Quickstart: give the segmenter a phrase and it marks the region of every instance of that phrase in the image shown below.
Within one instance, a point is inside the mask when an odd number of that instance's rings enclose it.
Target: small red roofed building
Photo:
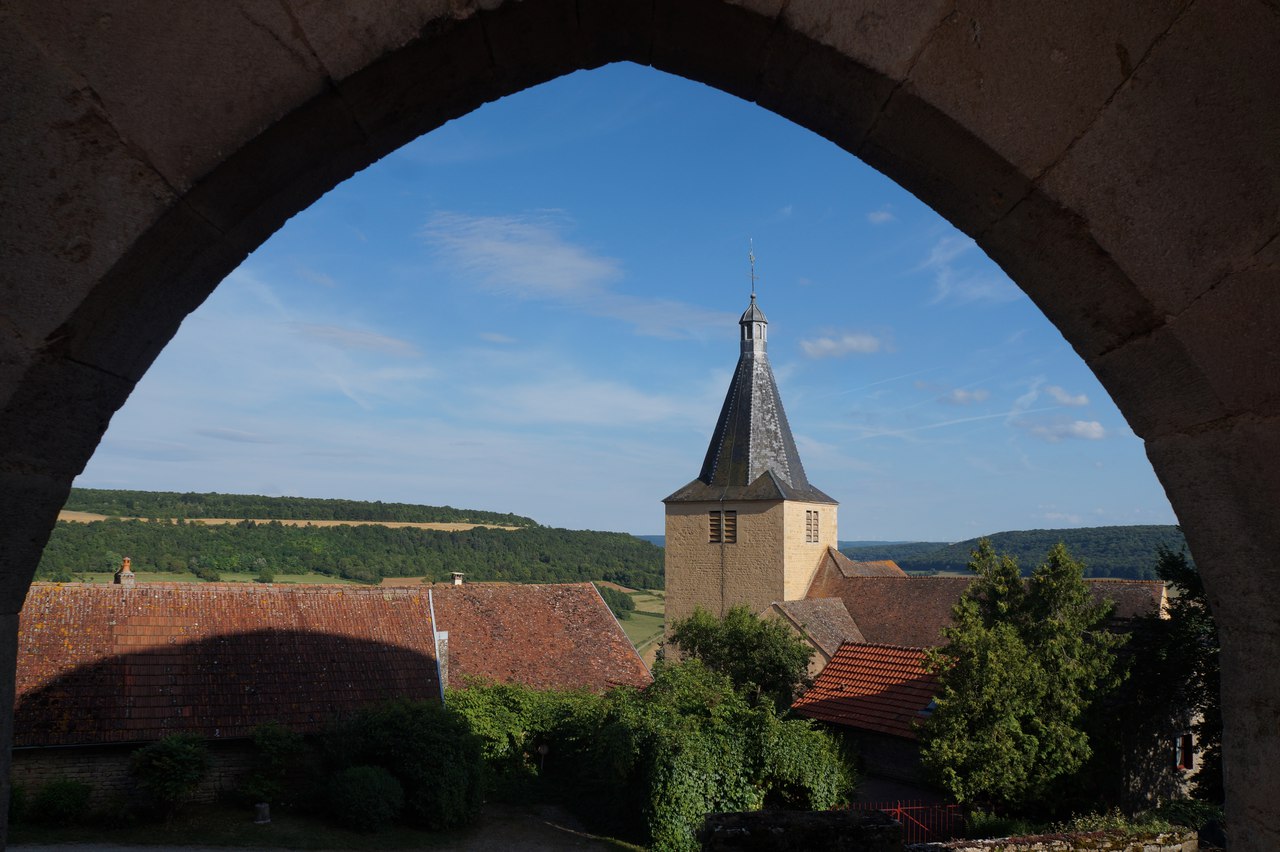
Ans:
[[[867,773],[917,785],[923,780],[918,749],[918,725],[927,717],[938,690],[937,677],[924,669],[925,648],[849,642],[841,646],[805,693],[792,706],[799,715],[842,727],[854,733]]]

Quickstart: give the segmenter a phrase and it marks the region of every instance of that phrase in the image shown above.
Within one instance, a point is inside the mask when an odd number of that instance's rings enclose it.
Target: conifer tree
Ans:
[[[942,689],[922,733],[922,757],[925,765],[958,801],[1015,810],[1032,810],[1043,799],[1054,780],[1077,770],[1090,755],[1087,738],[1080,728],[1081,715],[1089,705],[1096,689],[1110,680],[1118,638],[1099,627],[1110,608],[1093,602],[1083,579],[1083,569],[1059,543],[1024,585],[1014,558],[997,555],[985,539],[973,552],[969,567],[978,575],[954,609],[952,625],[943,631],[948,644],[929,653],[929,667],[939,675]]]

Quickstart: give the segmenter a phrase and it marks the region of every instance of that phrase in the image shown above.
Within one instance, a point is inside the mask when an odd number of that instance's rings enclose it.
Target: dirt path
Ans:
[[[510,850],[525,852],[557,852],[561,850],[585,850],[589,852],[619,852],[638,848],[587,834],[572,816],[553,806],[518,807],[505,805],[488,804],[478,826],[462,840],[443,845],[423,847],[424,852],[490,852]],[[25,844],[8,846],[9,852],[155,852],[162,847],[87,842],[44,845]],[[186,846],[162,848],[186,852],[227,852],[232,849],[242,852],[289,852],[278,847],[231,847]],[[325,850],[325,852],[344,852],[344,850]]]

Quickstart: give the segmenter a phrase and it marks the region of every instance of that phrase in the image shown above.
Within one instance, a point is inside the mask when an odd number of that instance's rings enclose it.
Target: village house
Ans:
[[[478,584],[383,587],[316,585],[133,583],[126,565],[113,585],[35,583],[31,587],[19,622],[13,780],[32,789],[58,777],[89,781],[98,797],[128,791],[127,763],[134,748],[173,733],[193,733],[211,743],[212,766],[204,795],[233,787],[250,758],[247,740],[259,725],[276,721],[300,733],[316,733],[329,721],[392,698],[442,701],[445,685],[463,687],[472,681],[526,684],[535,687],[603,691],[617,685],[645,686],[650,674],[594,587],[589,583],[537,585]]]

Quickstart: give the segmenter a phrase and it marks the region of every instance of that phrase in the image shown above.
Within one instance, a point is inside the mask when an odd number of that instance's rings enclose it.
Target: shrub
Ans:
[[[404,790],[406,815],[414,822],[431,829],[448,828],[471,821],[478,814],[483,798],[481,743],[461,716],[432,702],[397,700],[372,708],[330,728],[322,741],[330,762],[340,768],[367,764],[384,767],[399,781]]]
[[[285,790],[285,779],[291,767],[305,748],[302,736],[275,721],[258,726],[253,733],[254,755],[254,767],[240,783],[238,790],[241,799],[247,803],[267,802],[278,805]]]
[[[89,804],[92,794],[92,787],[83,781],[61,778],[49,782],[42,786],[30,802],[27,815],[32,822],[51,824],[72,824],[83,822],[89,813]]]
[[[156,800],[166,814],[170,814],[192,797],[207,772],[209,761],[207,748],[198,736],[187,734],[174,734],[139,749],[132,757],[130,771],[139,782]]]
[[[355,766],[335,772],[331,777],[328,786],[328,802],[331,816],[344,826],[358,831],[371,832],[382,830],[398,817],[404,807],[404,792],[402,786],[392,774],[381,766]]]

